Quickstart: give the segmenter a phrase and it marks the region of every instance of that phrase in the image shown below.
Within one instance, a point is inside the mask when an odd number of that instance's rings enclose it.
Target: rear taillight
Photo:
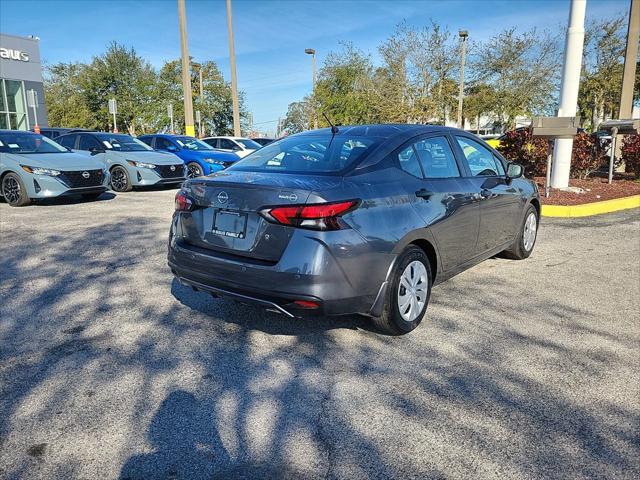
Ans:
[[[179,191],[175,197],[175,211],[191,211],[193,208],[193,203],[192,199],[183,192]]]
[[[339,217],[355,209],[360,204],[358,200],[344,201],[319,204],[287,206],[270,207],[261,210],[260,213],[264,218],[273,223],[289,226],[318,230],[337,230],[349,227]]]

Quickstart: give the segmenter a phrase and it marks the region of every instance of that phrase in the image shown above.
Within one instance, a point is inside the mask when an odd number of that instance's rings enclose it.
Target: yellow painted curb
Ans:
[[[547,217],[583,217],[607,213],[634,208],[640,208],[640,195],[634,195],[617,199],[578,205],[567,206],[553,205],[542,205],[541,215]]]

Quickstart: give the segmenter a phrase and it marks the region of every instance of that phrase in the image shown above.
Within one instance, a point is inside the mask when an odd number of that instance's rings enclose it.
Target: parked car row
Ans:
[[[86,198],[95,197],[109,188],[116,192],[127,192],[136,187],[169,184],[181,184],[185,179],[208,175],[223,170],[250,153],[261,148],[260,144],[238,137],[212,137],[203,141],[187,136],[163,134],[144,135],[137,138],[124,134],[99,132],[85,129],[48,128],[40,134],[30,132],[7,130],[0,131],[0,193],[11,206],[27,205],[33,199],[57,197],[67,195],[81,195]]]

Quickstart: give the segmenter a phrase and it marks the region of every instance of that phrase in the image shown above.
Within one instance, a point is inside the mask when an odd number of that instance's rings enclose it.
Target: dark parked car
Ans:
[[[168,260],[170,268],[180,281],[196,289],[262,305],[291,317],[314,312],[327,315],[360,313],[371,316],[383,330],[396,335],[414,330],[425,314],[432,286],[500,252],[518,260],[528,257],[534,248],[540,211],[540,199],[535,183],[522,177],[522,166],[508,162],[478,138],[461,130],[437,126],[409,125],[370,125],[317,130],[294,135],[267,146],[212,177],[187,180],[176,196],[176,210],[172,221]]]
[[[261,145],[261,146],[265,146],[275,141],[277,139],[269,138],[252,138],[253,141]]]
[[[50,127],[40,127],[40,134],[47,137],[51,139],[55,139],[60,136],[70,133],[81,132],[91,132],[95,130],[76,128],[72,128]],[[32,133],[34,130],[34,128],[31,128]]]

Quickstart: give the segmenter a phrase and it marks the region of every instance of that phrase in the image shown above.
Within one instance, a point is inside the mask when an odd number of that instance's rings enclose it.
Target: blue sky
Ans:
[[[311,90],[311,59],[303,53],[305,48],[316,48],[319,67],[329,51],[339,49],[339,41],[351,41],[356,46],[375,55],[377,45],[391,34],[395,25],[404,20],[414,25],[425,25],[431,18],[455,31],[466,27],[472,40],[482,40],[510,26],[525,30],[533,27],[555,29],[565,26],[568,19],[570,0],[492,0],[402,1],[398,0],[308,1],[299,0],[271,1],[233,0],[234,30],[239,88],[245,92],[248,106],[257,128],[273,133],[276,118],[285,114],[288,103],[299,99]],[[112,39],[134,48],[157,68],[166,60],[178,58],[180,53],[176,0],[0,0],[0,32],[17,35],[35,35],[41,37],[41,55],[46,63],[90,61],[93,55],[102,53]],[[228,78],[229,66],[225,0],[186,0],[190,53],[196,61],[214,59]],[[587,0],[587,20],[628,12],[630,0]]]

